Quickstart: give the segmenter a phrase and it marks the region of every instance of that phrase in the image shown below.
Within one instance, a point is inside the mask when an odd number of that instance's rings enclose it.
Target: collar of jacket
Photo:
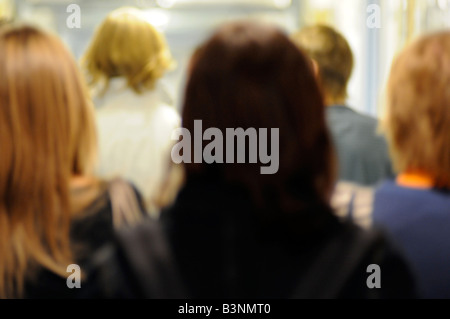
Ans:
[[[434,187],[434,181],[432,177],[428,174],[423,172],[414,172],[410,171],[412,172],[406,172],[399,175],[396,180],[396,183],[401,186],[411,188],[426,189],[430,189]]]

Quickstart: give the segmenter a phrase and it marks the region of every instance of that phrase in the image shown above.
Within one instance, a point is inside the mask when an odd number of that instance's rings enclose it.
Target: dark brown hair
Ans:
[[[200,176],[211,176],[216,180],[240,184],[249,191],[256,205],[267,210],[274,209],[290,212],[301,210],[308,203],[326,203],[334,181],[334,154],[324,118],[324,106],[314,76],[310,61],[289,39],[283,32],[272,26],[248,22],[235,22],[221,27],[212,37],[197,50],[193,57],[185,97],[183,113],[183,127],[194,133],[194,120],[202,120],[203,130],[214,127],[219,129],[225,134],[226,128],[256,128],[268,128],[268,142],[271,128],[279,128],[279,171],[272,175],[260,175],[261,164],[225,164],[185,163],[187,181]],[[195,148],[191,139],[191,150]]]

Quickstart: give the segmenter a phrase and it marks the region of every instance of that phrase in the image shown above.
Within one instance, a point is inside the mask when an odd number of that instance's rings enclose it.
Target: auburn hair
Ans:
[[[255,205],[265,210],[280,211],[288,213],[301,211],[309,203],[326,203],[334,182],[335,172],[334,153],[325,121],[323,100],[316,82],[310,61],[289,39],[283,32],[272,26],[253,22],[235,22],[223,26],[195,52],[191,62],[182,115],[183,126],[193,133],[195,120],[202,120],[203,130],[213,127],[218,128],[223,132],[228,128],[258,128],[279,128],[279,171],[275,174],[263,176],[260,172],[260,163],[228,164],[185,163],[187,181],[202,176],[212,176],[216,179],[242,185],[252,195]]]
[[[403,50],[395,60],[392,66],[387,87],[387,106],[384,126],[388,139],[396,171],[403,172],[409,171],[426,173],[433,178],[436,187],[443,188],[450,188],[450,32],[446,31],[424,36]]]
[[[0,171],[0,298],[23,297],[25,283],[35,275],[38,270],[44,268],[65,278],[67,266],[73,262],[69,238],[71,217],[69,187],[71,176],[87,174],[94,164],[96,144],[93,110],[88,98],[87,92],[74,59],[59,39],[33,27],[28,26],[6,27],[0,33],[0,145],[1,150]]]

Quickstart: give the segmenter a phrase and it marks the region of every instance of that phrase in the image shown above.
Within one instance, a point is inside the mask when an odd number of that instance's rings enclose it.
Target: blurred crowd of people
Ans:
[[[166,71],[176,66],[163,35],[153,26],[138,8],[120,8],[110,13],[98,28],[83,58],[78,64],[58,37],[28,25],[5,24],[0,27],[0,298],[450,298],[450,237],[446,227],[450,227],[450,30],[426,35],[407,46],[395,59],[387,85],[386,113],[381,121],[355,111],[347,103],[347,86],[355,61],[346,39],[336,30],[325,25],[308,26],[290,35],[274,26],[254,21],[233,21],[218,28],[192,55],[180,115],[173,104],[174,100],[161,80]],[[261,174],[259,163],[210,163],[194,161],[177,164],[172,161],[173,131],[180,126],[194,132],[195,120],[202,120],[203,130],[210,128],[279,128],[279,171],[275,174]],[[68,264],[81,266],[81,289],[67,287]],[[368,285],[371,264],[381,269],[381,285]],[[233,156],[241,149],[223,150]]]

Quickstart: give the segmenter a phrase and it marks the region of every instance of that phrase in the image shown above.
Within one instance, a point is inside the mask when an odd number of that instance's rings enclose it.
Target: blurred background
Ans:
[[[382,111],[384,86],[393,57],[405,44],[421,34],[450,27],[450,0],[208,0],[0,0],[0,19],[31,23],[56,33],[65,41],[77,59],[81,57],[95,29],[109,12],[121,6],[133,6],[143,9],[148,13],[149,21],[165,34],[173,55],[177,62],[177,67],[165,76],[164,80],[176,98],[179,108],[183,92],[186,67],[193,49],[203,40],[220,24],[229,20],[246,18],[257,19],[274,23],[290,33],[306,25],[321,23],[333,26],[343,33],[348,40],[355,56],[355,67],[349,88],[349,106],[368,114],[379,116]],[[79,13],[79,22],[75,15]]]

